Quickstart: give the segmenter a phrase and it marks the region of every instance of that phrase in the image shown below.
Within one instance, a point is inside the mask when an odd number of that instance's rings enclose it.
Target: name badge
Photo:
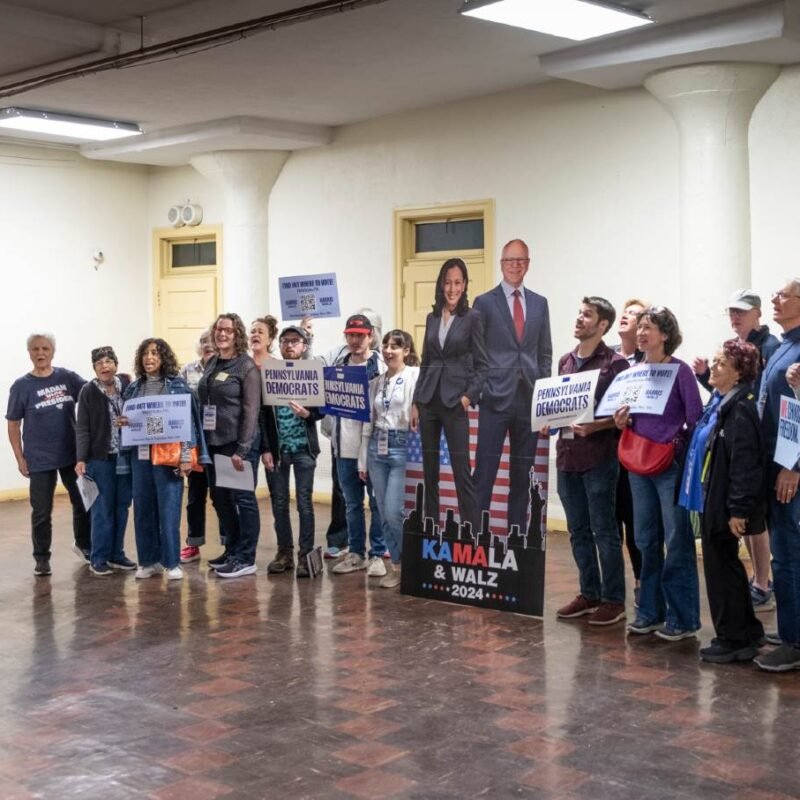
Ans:
[[[215,380],[219,382],[224,382],[229,376],[229,374],[225,372],[220,372],[215,376]]]
[[[150,460],[150,449],[149,445],[138,445],[138,451],[137,456],[138,460],[143,460],[145,461]]]
[[[215,405],[205,405],[203,408],[203,430],[208,431],[216,431],[216,418],[217,414]]]
[[[575,438],[573,430],[566,427],[561,429],[560,435],[562,439],[567,440],[571,440]]]
[[[377,439],[377,454],[384,456],[388,455],[389,449],[389,442],[388,431],[379,429]]]

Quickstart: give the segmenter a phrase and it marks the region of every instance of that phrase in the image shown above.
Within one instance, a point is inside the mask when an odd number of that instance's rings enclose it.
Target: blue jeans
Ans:
[[[383,536],[391,557],[392,563],[399,564],[401,560],[403,528],[403,516],[408,435],[406,431],[389,431],[388,451],[387,455],[378,455],[377,439],[374,435],[369,444],[367,459],[368,473],[373,486],[382,525]]]
[[[213,504],[219,520],[220,532],[224,531],[225,541],[225,550],[230,559],[249,565],[255,564],[255,556],[260,534],[260,514],[254,490],[240,490],[217,486],[213,461],[214,455],[219,453],[230,456],[231,447],[208,447],[213,463],[207,466],[208,481]],[[250,469],[254,477],[254,486],[258,473],[258,456],[252,453],[244,461],[245,469]]]
[[[642,555],[641,584],[638,619],[647,625],[664,621],[671,627],[692,631],[700,629],[699,600],[699,588],[694,538],[686,509],[675,504],[675,490],[679,467],[674,463],[664,472],[655,476],[642,476],[630,473],[630,482],[634,506],[635,526],[635,542]]]
[[[124,540],[130,505],[132,500],[132,476],[130,472],[116,475],[117,455],[109,455],[106,460],[90,460],[87,464],[86,470],[89,477],[95,481],[99,494],[90,511],[91,517],[91,565],[98,566],[106,564],[109,560],[117,562],[125,558],[124,547]]]
[[[175,474],[175,469],[167,466],[154,466],[149,460],[139,460],[134,452],[132,462],[135,535],[140,566],[150,566],[158,562],[169,570],[179,565],[180,529],[183,489],[183,478]]]
[[[796,494],[791,503],[783,504],[777,501],[774,489],[776,478],[781,468],[774,465],[770,472],[770,484],[769,531],[772,556],[772,568],[777,614],[778,633],[782,641],[795,647],[800,647],[800,493]]]
[[[272,472],[267,472],[267,478],[271,501],[278,548],[288,550],[293,549],[293,536],[290,515],[290,470],[294,469],[296,504],[300,524],[298,547],[301,554],[310,552],[314,548],[315,517],[313,505],[313,491],[316,460],[307,450],[294,453],[281,453],[278,464]]]
[[[387,549],[383,539],[382,525],[371,481],[363,482],[358,475],[358,461],[354,458],[337,458],[336,463],[339,480],[345,500],[350,553],[355,553],[363,557],[366,549],[366,525],[363,501],[365,489],[369,498],[371,517],[369,534],[371,547],[369,557],[377,556],[381,558]]]
[[[611,459],[585,472],[557,471],[557,490],[566,514],[572,552],[579,572],[580,593],[588,599],[612,603],[625,603],[624,566],[621,543],[615,517],[615,497],[618,474],[618,463],[616,459]]]

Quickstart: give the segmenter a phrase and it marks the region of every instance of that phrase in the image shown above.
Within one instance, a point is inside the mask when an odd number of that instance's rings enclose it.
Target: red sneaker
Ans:
[[[186,546],[180,550],[180,563],[190,563],[195,561],[199,561],[201,556],[199,547],[193,546]]]

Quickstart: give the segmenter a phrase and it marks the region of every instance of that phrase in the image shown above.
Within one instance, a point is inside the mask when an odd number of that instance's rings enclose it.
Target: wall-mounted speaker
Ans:
[[[181,219],[183,224],[191,226],[197,226],[202,222],[203,216],[203,211],[201,206],[194,204],[186,204],[181,210]]]
[[[182,218],[182,213],[183,207],[179,205],[175,205],[170,207],[167,213],[168,220],[171,225],[175,227],[180,227],[186,224]]]

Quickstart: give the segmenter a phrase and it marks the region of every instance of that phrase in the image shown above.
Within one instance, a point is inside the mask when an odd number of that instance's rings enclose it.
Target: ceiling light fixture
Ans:
[[[33,109],[10,107],[0,110],[0,128],[17,130],[89,141],[106,141],[141,134],[141,129],[136,124]]]
[[[649,24],[654,21],[642,13],[609,4],[592,0],[466,0],[459,13],[469,16],[574,40],[581,41]]]

